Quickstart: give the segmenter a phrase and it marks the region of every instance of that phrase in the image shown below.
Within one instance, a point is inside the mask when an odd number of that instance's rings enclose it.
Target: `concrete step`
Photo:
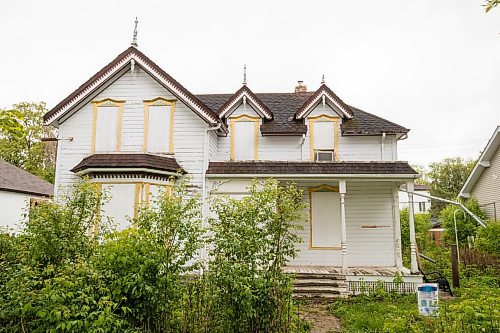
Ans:
[[[344,298],[348,298],[349,294],[347,292],[338,294],[326,293],[294,293],[293,296],[294,298],[299,299],[318,300],[329,299]]]

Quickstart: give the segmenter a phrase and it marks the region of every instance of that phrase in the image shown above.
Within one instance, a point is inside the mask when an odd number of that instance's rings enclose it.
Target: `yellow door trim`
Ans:
[[[314,250],[339,250],[341,249],[340,245],[339,247],[324,247],[314,246],[312,245],[313,241],[312,230],[313,232],[313,225],[312,216],[313,218],[312,209],[312,193],[315,192],[339,192],[339,187],[337,186],[333,186],[325,184],[324,184],[317,186],[308,188],[309,194],[309,228],[310,226],[309,235],[309,249]]]

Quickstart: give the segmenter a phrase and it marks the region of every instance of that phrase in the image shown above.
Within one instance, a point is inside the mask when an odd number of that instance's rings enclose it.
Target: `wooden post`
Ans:
[[[342,273],[347,275],[348,271],[347,250],[347,240],[346,223],[345,204],[346,182],[345,180],[339,180],[340,203],[341,217],[341,242],[342,264]]]
[[[451,257],[452,277],[452,284],[454,288],[459,288],[459,272],[458,251],[457,246],[458,245],[455,244],[451,245]]]
[[[413,199],[414,185],[413,180],[406,183],[406,188],[408,192],[409,210],[409,223],[410,245],[410,253],[411,265],[410,269],[413,274],[418,273],[418,267],[416,249],[417,245],[416,244],[415,228],[414,219],[414,203]]]

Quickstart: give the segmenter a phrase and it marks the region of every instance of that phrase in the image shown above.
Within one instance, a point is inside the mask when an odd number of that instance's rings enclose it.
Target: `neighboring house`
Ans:
[[[188,175],[192,189],[202,194],[204,218],[210,213],[207,196],[225,194],[238,198],[244,196],[251,180],[273,177],[283,182],[293,181],[303,191],[307,207],[300,234],[305,241],[299,245],[300,253],[286,269],[296,272],[335,272],[346,275],[351,288],[384,279],[391,286],[395,271],[403,273],[405,283],[402,288],[412,289],[421,279],[417,273],[415,239],[412,239],[412,273],[402,265],[398,188],[404,183],[411,189],[418,173],[405,162],[397,161],[397,141],[407,136],[408,129],[345,103],[323,82],[317,90],[309,92],[301,82],[294,92],[276,93],[254,93],[245,83],[233,94],[193,94],[135,47],[130,47],[79,87],[45,115],[45,123],[58,127],[60,136],[56,167],[56,189],[73,184],[83,176],[109,190],[112,198],[103,210],[122,228],[129,226],[128,218],[136,215],[139,205],[148,203],[151,197],[171,184],[171,176]]]
[[[489,219],[496,220],[500,219],[500,130],[498,125],[486,146],[460,192],[458,196],[465,198],[473,198],[477,199],[481,208],[486,214]]]
[[[415,194],[413,199],[414,205],[414,213],[420,213],[429,212],[431,207],[431,200],[428,198],[416,195]],[[428,196],[430,195],[430,186],[422,184],[415,184],[414,189],[416,194],[422,194]],[[399,206],[400,210],[404,208],[408,208],[409,204],[408,203],[408,193],[401,191],[399,191]]]
[[[5,161],[0,159],[0,210],[1,214],[0,221],[0,227],[6,227],[17,228],[23,219],[23,215],[27,212],[29,208],[35,205],[41,200],[48,200],[53,194],[53,185]]]

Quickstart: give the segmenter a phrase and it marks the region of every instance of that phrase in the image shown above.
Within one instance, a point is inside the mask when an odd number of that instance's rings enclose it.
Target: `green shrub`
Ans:
[[[467,237],[471,236],[475,236],[478,229],[478,224],[472,217],[465,213],[465,220],[462,211],[458,211],[456,214],[456,221],[459,245],[464,247],[467,243]],[[456,210],[461,210],[457,205],[447,205],[440,213],[439,218],[445,231],[444,232],[444,241],[448,244],[455,244],[455,237],[454,214]],[[470,199],[463,204],[473,213],[480,218],[484,220],[485,216],[483,212],[480,209],[477,200],[474,199]]]
[[[475,244],[478,250],[496,256],[500,256],[500,222],[490,222],[486,228],[479,228]]]

